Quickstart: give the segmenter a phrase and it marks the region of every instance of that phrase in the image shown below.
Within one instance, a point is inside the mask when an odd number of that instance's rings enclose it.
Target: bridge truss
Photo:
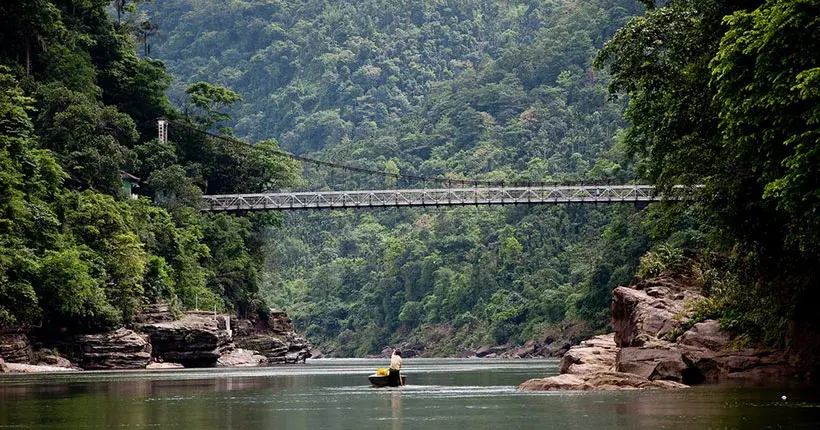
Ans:
[[[336,191],[291,192],[252,194],[203,195],[201,211],[249,211],[272,210],[325,209],[396,207],[527,204],[560,204],[583,203],[599,204],[620,203],[645,203],[666,200],[683,200],[691,195],[690,189],[681,186],[675,187],[666,195],[656,194],[654,185],[553,185],[525,187],[486,187],[458,188]]]

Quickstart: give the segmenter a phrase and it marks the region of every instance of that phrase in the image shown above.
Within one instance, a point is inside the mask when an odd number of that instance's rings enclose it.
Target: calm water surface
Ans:
[[[820,428],[820,392],[804,388],[756,388],[700,387],[677,391],[585,392],[517,392],[514,387],[528,378],[557,374],[557,360],[406,359],[407,387],[371,389],[365,377],[388,360],[341,359],[309,361],[307,365],[240,370],[220,369],[169,371],[85,372],[66,374],[0,375],[0,428],[192,428],[376,429],[635,428]],[[779,400],[784,393],[788,401]]]

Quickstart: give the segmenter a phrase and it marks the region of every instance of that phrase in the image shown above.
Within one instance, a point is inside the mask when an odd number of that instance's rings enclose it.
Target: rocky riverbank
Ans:
[[[532,339],[521,345],[482,345],[469,349],[446,346],[447,340],[442,340],[436,337],[439,343],[426,343],[413,339],[394,345],[385,346],[380,353],[366,356],[366,358],[389,358],[394,347],[400,349],[405,357],[438,358],[442,357],[461,358],[550,358],[563,356],[571,347],[593,333],[584,323],[562,322],[551,327],[537,339]],[[452,336],[454,329],[442,326],[441,331]],[[313,356],[321,355],[321,351],[314,351]],[[331,351],[328,356],[336,356]]]
[[[641,280],[629,287],[619,287],[614,290],[611,308],[613,334],[593,337],[572,348],[561,358],[560,375],[526,381],[518,387],[522,390],[598,390],[664,388],[682,388],[695,384],[726,381],[765,382],[801,378],[804,373],[789,362],[784,352],[743,344],[730,333],[720,328],[718,321],[708,320],[692,324],[695,305],[705,298],[684,279],[662,278],[654,281]]]
[[[133,326],[102,333],[60,336],[37,340],[37,335],[20,331],[0,334],[0,372],[27,372],[69,370],[155,369],[189,367],[217,367],[262,366],[270,364],[303,363],[310,355],[310,344],[305,338],[295,333],[290,319],[284,312],[270,309],[267,320],[244,320],[229,315],[204,312],[189,312],[176,319],[165,305],[152,305],[136,318]]]

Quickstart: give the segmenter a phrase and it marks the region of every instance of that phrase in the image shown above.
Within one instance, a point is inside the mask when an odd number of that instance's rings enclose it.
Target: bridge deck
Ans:
[[[576,186],[556,185],[541,187],[523,187],[414,189],[341,191],[292,192],[255,194],[215,195],[203,195],[202,211],[241,211],[387,207],[512,204],[629,203],[668,200],[680,200],[689,195],[687,187],[675,187],[669,196],[656,195],[654,185],[594,185]]]

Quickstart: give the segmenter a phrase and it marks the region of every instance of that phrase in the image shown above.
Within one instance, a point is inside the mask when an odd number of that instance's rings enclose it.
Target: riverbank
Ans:
[[[683,388],[693,385],[718,382],[769,383],[780,381],[806,381],[810,375],[806,370],[792,364],[785,352],[753,344],[721,328],[717,320],[696,321],[695,308],[705,299],[696,287],[684,278],[661,278],[651,281],[639,280],[629,287],[619,287],[614,290],[611,311],[613,334],[593,337],[572,348],[561,358],[560,375],[528,380],[518,387],[522,390],[606,390],[660,388]]]
[[[21,330],[0,334],[0,364],[0,372],[23,373],[80,370],[113,370],[216,367],[243,367],[303,363],[310,355],[310,343],[295,331],[290,319],[285,312],[271,309],[266,319],[248,320],[225,314],[206,312],[188,312],[176,318],[165,305],[149,305],[136,319],[134,325],[107,332],[88,334],[46,333],[39,331],[26,332]]]

